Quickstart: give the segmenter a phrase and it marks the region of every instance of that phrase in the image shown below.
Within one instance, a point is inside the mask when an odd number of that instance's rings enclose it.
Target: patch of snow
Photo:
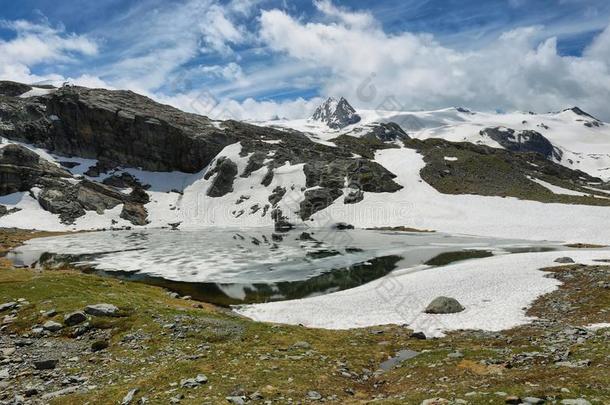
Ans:
[[[594,331],[598,331],[598,330],[610,328],[610,323],[593,323],[595,324],[590,324],[584,327],[587,329]]]
[[[495,331],[507,329],[530,322],[533,318],[526,316],[523,308],[530,306],[533,301],[540,296],[554,291],[560,284],[558,280],[547,278],[541,268],[553,266],[559,252],[546,252],[496,256],[453,264],[444,267],[425,269],[417,271],[396,271],[383,278],[355,288],[326,295],[297,300],[242,306],[236,308],[236,312],[258,321],[290,324],[316,328],[345,329],[375,326],[389,324],[406,324],[413,330],[422,331],[428,336],[442,336],[445,331],[465,329],[477,329]],[[434,315],[422,313],[427,305],[438,296],[454,297],[467,309],[456,314]],[[584,251],[571,251],[570,255],[577,260],[591,260],[599,257],[602,252]]]
[[[50,94],[58,89],[49,89],[36,87],[32,87],[32,89],[27,92],[20,95],[19,97],[22,98],[26,98],[45,95]]]
[[[430,229],[455,234],[494,236],[532,240],[561,240],[567,242],[576,242],[605,244],[610,242],[607,225],[610,214],[608,207],[560,204],[552,204],[508,198],[471,195],[450,195],[440,193],[420,178],[419,172],[426,166],[423,158],[417,151],[410,149],[385,149],[377,152],[375,160],[397,176],[394,180],[404,188],[394,193],[364,193],[364,200],[358,204],[346,205],[341,198],[331,206],[313,215],[314,221],[308,223],[314,227],[325,227],[332,223],[343,222],[362,228],[399,225],[419,229]]]
[[[589,196],[590,194],[585,193],[560,187],[536,178],[528,177],[531,181],[540,185],[544,187],[553,193],[559,195],[585,196]]]
[[[446,161],[454,162],[459,160],[458,159],[457,157],[449,157],[445,156],[444,159]]]

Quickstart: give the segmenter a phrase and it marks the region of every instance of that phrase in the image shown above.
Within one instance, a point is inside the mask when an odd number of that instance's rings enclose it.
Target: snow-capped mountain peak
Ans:
[[[330,96],[326,101],[317,108],[312,116],[311,120],[325,123],[329,128],[336,129],[341,129],[353,124],[358,123],[361,119],[354,108],[349,103],[346,99],[342,97],[338,100]]]

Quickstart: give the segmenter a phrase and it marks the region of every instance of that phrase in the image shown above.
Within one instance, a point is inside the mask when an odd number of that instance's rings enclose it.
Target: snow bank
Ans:
[[[413,271],[397,271],[383,278],[356,288],[327,295],[298,300],[244,306],[236,308],[236,312],[258,321],[303,325],[309,327],[335,329],[346,329],[391,324],[408,324],[411,329],[422,331],[428,336],[440,336],[447,331],[463,329],[478,329],[492,331],[499,331],[530,322],[532,318],[526,316],[523,308],[530,306],[537,297],[554,291],[560,283],[557,279],[547,278],[541,268],[553,266],[555,258],[562,256],[560,252],[504,255],[468,261],[442,267]],[[429,303],[438,296],[446,296],[456,298],[466,309],[462,313],[445,315],[429,315],[422,312]],[[610,257],[610,251],[572,251],[568,254],[578,262],[591,263],[596,259]]]
[[[461,234],[533,240],[548,240],[605,244],[610,243],[610,233],[606,230],[610,219],[610,209],[606,207],[560,204],[552,204],[508,198],[471,195],[450,195],[440,193],[420,178],[419,172],[425,165],[422,155],[411,149],[387,149],[376,153],[376,161],[398,176],[395,181],[404,187],[396,193],[365,193],[363,202],[353,205],[345,205],[341,199],[326,209],[315,214],[311,226],[322,227],[330,223],[346,222],[362,228],[399,225],[419,229],[430,229],[455,234]]]

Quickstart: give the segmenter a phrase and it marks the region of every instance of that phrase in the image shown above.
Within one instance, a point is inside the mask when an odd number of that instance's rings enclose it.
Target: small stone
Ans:
[[[79,391],[79,390],[83,390],[81,388],[77,386],[72,386],[74,387],[69,387],[56,391],[45,394],[42,397],[43,400],[47,400],[59,397],[60,396],[72,394]]]
[[[110,346],[109,345],[108,341],[104,340],[97,340],[91,344],[91,348],[92,352],[97,352],[108,348]]]
[[[559,258],[558,258],[554,261],[555,263],[564,264],[572,264],[576,262],[571,258],[569,257],[561,257]]]
[[[88,305],[85,309],[85,313],[95,316],[116,316],[119,310],[115,305],[109,304],[101,303],[103,304]]]
[[[10,376],[9,369],[7,368],[0,370],[0,380],[6,380],[10,378]]]
[[[62,329],[62,325],[56,322],[52,321],[48,321],[43,324],[43,328],[48,331],[52,332],[56,332]]]
[[[43,316],[49,318],[53,317],[57,315],[57,312],[54,308],[43,313]]]
[[[0,312],[2,312],[13,309],[17,306],[17,302],[8,302],[6,303],[0,304]]]
[[[39,394],[39,389],[36,387],[32,386],[29,386],[25,388],[24,395],[26,397],[31,397]]]
[[[311,348],[311,346],[308,342],[304,341],[298,341],[291,346],[291,348],[296,349],[302,349],[306,350]]]
[[[437,297],[427,306],[424,312],[430,314],[449,314],[461,312],[465,309],[456,299],[448,297]]]
[[[77,325],[86,321],[87,319],[86,315],[82,312],[80,311],[76,311],[78,312],[73,312],[65,315],[64,318],[64,324],[68,326],[73,326]]]
[[[245,405],[245,397],[239,396],[228,396],[225,398],[230,404],[237,405]]]
[[[177,404],[181,402],[181,401],[184,397],[184,395],[180,394],[179,394],[175,396],[170,398],[170,403],[173,404]]]
[[[577,398],[579,399],[565,399],[560,402],[563,405],[590,405],[592,404],[588,401],[582,398]]]
[[[322,395],[316,391],[309,391],[307,394],[308,399],[313,400],[320,400],[322,399]]]
[[[590,366],[591,362],[590,360],[586,359],[587,360],[573,361],[575,362],[569,361],[564,361],[555,363],[555,365],[562,367],[577,368],[585,368]]]
[[[46,360],[42,360],[34,361],[34,367],[38,370],[50,370],[56,368],[57,364],[58,364],[58,360],[54,359],[44,359]]]
[[[432,399],[427,399],[423,401],[422,401],[421,405],[442,405],[449,404],[449,402],[447,399],[441,398],[430,398]]]
[[[44,333],[45,329],[44,329],[41,327],[33,327],[31,331],[33,336],[36,337],[41,337]]]
[[[461,351],[455,351],[457,352],[449,353],[447,356],[447,357],[455,359],[464,357],[463,353],[459,352]]]
[[[542,404],[546,401],[545,400],[540,398],[534,397],[526,397],[522,399],[522,402],[526,404],[531,404],[533,405],[538,404]]]
[[[209,381],[208,380],[207,376],[203,375],[204,374],[200,374],[195,377],[195,381],[200,384],[205,384]]]
[[[414,332],[409,336],[412,338],[422,340],[426,340],[426,336],[423,332],[419,331],[421,332]]]
[[[131,389],[122,400],[121,405],[129,405],[134,400],[136,393],[140,390],[137,388],[133,388],[135,389]]]
[[[16,349],[13,347],[8,347],[10,348],[6,348],[0,349],[0,353],[1,352],[3,357],[8,357],[12,355],[16,352]]]
[[[183,388],[195,388],[202,384],[198,383],[195,378],[188,378],[190,379],[185,379],[181,380],[180,385]]]
[[[520,404],[522,403],[520,398],[517,396],[507,396],[509,397],[505,398],[505,403],[508,404]]]

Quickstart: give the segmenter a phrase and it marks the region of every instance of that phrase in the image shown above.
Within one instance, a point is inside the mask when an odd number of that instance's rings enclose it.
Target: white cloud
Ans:
[[[224,8],[218,5],[211,5],[204,15],[203,21],[200,25],[204,41],[207,47],[214,51],[222,53],[230,53],[232,50],[230,44],[238,44],[244,41],[245,37],[245,33],[238,27],[226,16]],[[240,12],[246,11],[240,9]]]
[[[60,62],[64,63],[72,61],[75,55],[91,56],[98,52],[98,47],[96,43],[84,36],[64,33],[63,29],[52,27],[45,23],[37,24],[21,20],[16,21],[0,21],[0,27],[15,32],[15,37],[8,40],[0,40],[0,78],[8,79],[25,82],[35,82],[43,80],[62,80],[61,75],[55,74],[40,76],[32,74],[31,68],[42,63]]]
[[[393,96],[405,109],[438,108],[454,105],[462,105],[485,110],[497,108],[544,111],[556,110],[576,104],[607,119],[610,115],[607,101],[610,97],[610,35],[607,30],[599,36],[582,57],[559,56],[555,37],[537,44],[536,39],[540,34],[540,27],[522,28],[505,33],[492,43],[477,50],[461,51],[444,46],[429,35],[418,35],[407,32],[392,34],[385,33],[379,24],[353,22],[354,14],[337,8],[327,1],[318,1],[316,6],[334,21],[322,23],[311,23],[300,21],[280,10],[264,11],[261,16],[261,37],[273,51],[281,52],[297,60],[313,63],[332,72],[321,84],[326,95],[345,95],[356,104],[372,108],[379,106],[388,97]]]
[[[162,94],[156,94],[152,97],[162,103],[168,104],[185,111],[199,114],[215,119],[229,119],[253,121],[271,120],[277,118],[295,119],[311,115],[317,106],[323,101],[319,98],[314,98],[307,100],[300,98],[294,100],[278,101],[261,101],[248,98],[240,102],[233,99],[217,99],[207,91],[184,93],[170,96]]]

